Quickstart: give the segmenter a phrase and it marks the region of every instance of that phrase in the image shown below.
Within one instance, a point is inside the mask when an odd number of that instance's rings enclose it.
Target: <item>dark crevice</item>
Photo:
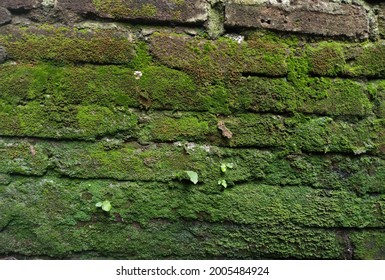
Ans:
[[[185,22],[169,20],[159,20],[155,18],[148,17],[128,19],[122,18],[102,18],[98,16],[98,15],[94,13],[89,12],[83,14],[82,17],[86,20],[91,20],[108,23],[112,22],[113,23],[117,22],[130,24],[135,25],[151,26],[164,27],[173,27],[171,28],[180,27],[187,27],[191,28],[192,27],[201,28],[204,26],[204,22]]]
[[[287,76],[287,74],[277,75],[271,75],[262,73],[248,72],[241,72],[242,77],[252,77],[269,78],[275,79],[282,78],[286,78]]]

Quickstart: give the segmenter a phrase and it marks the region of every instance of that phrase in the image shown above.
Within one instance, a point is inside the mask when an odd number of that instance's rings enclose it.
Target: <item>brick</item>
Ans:
[[[370,230],[353,232],[349,235],[352,245],[354,248],[354,258],[358,259],[373,260],[385,260],[385,250],[384,252],[385,244],[385,232],[383,229],[378,231]],[[377,207],[377,211],[384,214],[384,203],[380,201]]]
[[[7,48],[9,57],[18,61],[45,61],[49,60],[63,62],[84,62],[105,64],[106,63],[121,64],[129,62],[134,55],[134,50],[135,46],[131,38],[131,34],[123,32],[117,32],[109,30],[80,30],[76,28],[64,27],[59,27],[43,25],[30,26],[27,28],[22,28],[15,26],[8,25],[0,29],[0,40],[3,39],[3,45]]]
[[[238,79],[242,73],[253,74],[258,74],[270,76],[284,76],[287,72],[287,65],[286,60],[288,56],[288,47],[285,43],[271,41],[258,38],[249,40],[248,42],[238,42],[230,38],[222,38],[216,41],[199,38],[193,38],[185,36],[162,33],[152,36],[151,41],[151,51],[161,62],[170,67],[180,69],[192,74],[197,77],[200,81],[211,81],[219,79]]]
[[[377,19],[378,21],[379,33],[381,37],[381,38],[385,38],[385,3],[380,3],[379,6],[378,11],[378,15]]]
[[[8,23],[11,21],[11,15],[10,13],[6,8],[0,7],[0,26]]]
[[[0,6],[2,6],[11,10],[16,10],[20,9],[29,10],[36,7],[41,1],[42,0],[0,0]]]
[[[296,32],[328,36],[342,36],[364,38],[369,37],[369,21],[366,13],[363,7],[349,4],[339,4],[321,0],[314,1],[310,4],[306,1],[301,0],[292,5],[269,5],[265,4],[259,5],[250,5],[230,4],[226,5],[225,11],[226,19],[225,24],[229,27],[263,28],[283,31]]]
[[[124,20],[146,20],[164,22],[200,23],[202,23],[207,20],[208,14],[207,2],[202,0],[163,0],[159,1],[153,0],[138,1],[118,0],[103,1],[95,0],[83,0],[79,1],[69,0],[57,0],[57,7],[63,9],[68,9],[74,12],[82,14],[86,14],[88,13],[95,14],[103,18],[110,18]]]
[[[385,78],[385,46],[382,40],[378,42],[369,42],[349,44],[336,42],[323,42],[313,47],[308,47],[308,51],[310,63],[310,71],[314,74],[322,76],[362,77],[362,76],[374,78]]]
[[[0,64],[4,62],[5,62],[5,61],[7,58],[7,53],[4,47],[0,46]]]
[[[0,138],[0,173],[7,173],[27,175],[43,175],[48,167],[48,156],[45,151],[40,144],[31,143],[26,141],[6,141]]]

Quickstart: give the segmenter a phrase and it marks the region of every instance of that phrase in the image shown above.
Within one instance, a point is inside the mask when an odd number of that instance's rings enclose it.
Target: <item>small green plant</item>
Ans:
[[[96,206],[97,207],[101,207],[103,211],[109,212],[111,210],[112,206],[110,202],[111,201],[106,200],[105,201],[96,203],[95,207]]]
[[[196,172],[192,171],[185,171],[189,177],[190,181],[194,183],[195,184],[197,184],[198,180],[198,174]]]
[[[222,163],[221,166],[221,170],[224,174],[227,170],[227,168],[231,169],[234,168],[234,163]]]
[[[234,163],[221,163],[220,170],[221,168],[222,175],[223,177],[225,173],[226,173],[228,169],[230,169],[234,168]],[[226,180],[226,179],[219,179],[218,181],[218,185],[222,186],[225,190],[228,186],[228,184]]]
[[[224,188],[227,188],[227,181],[225,179],[222,179],[218,180],[218,185],[220,185]]]

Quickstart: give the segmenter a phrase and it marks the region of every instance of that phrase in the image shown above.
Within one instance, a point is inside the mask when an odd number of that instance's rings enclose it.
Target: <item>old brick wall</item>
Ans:
[[[385,259],[385,4],[380,1],[337,0],[146,0],[0,0],[0,256],[14,256],[18,258],[131,259]],[[113,208],[104,211],[95,204],[108,200]]]

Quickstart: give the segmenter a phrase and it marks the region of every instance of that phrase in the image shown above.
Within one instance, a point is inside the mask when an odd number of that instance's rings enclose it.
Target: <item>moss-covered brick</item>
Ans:
[[[273,157],[269,152],[254,150],[235,151],[206,145],[200,145],[189,142],[183,143],[179,142],[172,144],[155,144],[144,146],[133,143],[127,143],[114,139],[105,139],[99,143],[63,143],[45,144],[51,155],[51,167],[64,176],[87,179],[104,178],[137,181],[157,181],[161,182],[178,181],[190,181],[185,171],[192,170],[198,174],[199,182],[214,182],[213,191],[219,192],[222,188],[216,184],[219,179],[226,179],[230,184],[264,178],[263,170],[268,167]],[[221,164],[232,163],[234,168],[225,173],[221,171]]]
[[[298,87],[284,78],[277,78],[249,77],[241,79],[239,84],[231,85],[231,98],[230,104],[239,111],[244,110],[258,112],[298,112],[337,116],[341,115],[364,116],[371,113],[372,105],[367,95],[365,84],[350,80],[344,79],[316,78],[306,77],[306,82],[304,87]]]
[[[347,44],[349,43],[324,42],[312,47],[308,47],[308,53],[311,66],[311,72],[317,75],[326,76],[368,77],[381,78],[385,77],[385,47],[382,40],[377,42],[370,42]]]
[[[207,20],[207,9],[208,3],[202,0],[174,0],[170,1],[164,0],[146,0],[138,2],[139,1],[121,0],[92,0],[95,11],[89,8],[89,12],[93,12],[102,17],[129,20],[166,21],[186,23],[201,23]],[[76,3],[71,5],[77,5]]]
[[[204,111],[228,115],[232,112],[252,111],[257,112],[300,112],[336,116],[340,115],[365,116],[371,112],[372,106],[366,94],[367,89],[364,84],[352,80],[321,78],[304,78],[305,87],[299,88],[284,78],[266,78],[256,77],[240,78],[240,83],[226,86],[224,84],[204,85],[194,81],[190,76],[180,71],[161,66],[135,65],[136,68],[116,66],[70,66],[60,67],[47,64],[30,65],[22,64],[20,65],[3,65],[0,69],[0,95],[4,104],[23,105],[27,102],[34,100],[44,103],[61,104],[59,106],[99,104],[110,108],[119,107],[131,107],[145,109],[150,109]],[[135,79],[134,71],[141,71],[142,75],[139,79]],[[381,88],[380,83],[377,87]]]
[[[123,132],[128,136],[133,134],[137,123],[137,116],[127,110],[110,109],[106,107],[98,106],[78,106],[72,105],[64,107],[48,105],[43,105],[38,102],[32,101],[23,106],[14,106],[9,109],[8,112],[2,113],[5,121],[1,122],[0,127],[0,135],[5,136],[27,136],[43,138],[68,139],[80,139],[91,140],[101,136],[112,134],[117,134]]]
[[[23,105],[33,100],[45,104],[51,104],[60,106],[81,105],[98,105],[111,108],[126,108],[131,107],[145,109],[186,110],[197,111],[210,111],[215,113],[228,112],[228,94],[225,88],[219,85],[204,87],[198,86],[191,77],[180,71],[161,66],[151,66],[134,61],[132,67],[112,66],[96,66],[92,65],[76,66],[55,66],[47,64],[29,65],[25,64],[15,65],[4,65],[0,67],[0,94],[1,100],[4,104]],[[135,79],[135,71],[139,71],[143,74],[139,79]]]
[[[40,144],[36,144],[30,143],[26,141],[6,141],[0,138],[0,173],[11,173],[29,175],[42,175],[46,172],[48,165],[48,156],[46,151]]]
[[[346,63],[343,46],[339,43],[324,42],[320,42],[317,46],[313,47],[308,47],[308,53],[309,51],[311,69],[313,73],[322,76],[336,76],[342,72],[343,68]]]
[[[215,256],[242,258],[256,256],[272,256],[276,252],[280,257],[305,258],[337,258],[341,252],[341,244],[335,236],[334,227],[368,227],[384,225],[383,213],[376,206],[383,200],[383,196],[370,196],[358,197],[350,192],[338,191],[315,190],[306,187],[286,188],[254,184],[245,184],[214,194],[208,194],[197,188],[191,183],[164,185],[160,183],[144,183],[114,182],[103,180],[71,180],[52,177],[14,179],[11,184],[0,189],[3,201],[1,205],[1,225],[0,252],[61,257],[92,250],[98,254],[114,258],[125,257],[136,258],[177,257],[198,256],[208,258]],[[164,250],[143,250],[139,253],[137,243],[143,241],[138,235],[143,235]],[[200,250],[183,250],[185,242],[179,243],[181,247],[169,247],[183,236],[191,243],[198,238]],[[112,203],[112,210],[106,214],[94,204],[107,199]],[[226,236],[230,237],[229,231],[233,233],[235,239],[233,244]],[[250,247],[243,253],[237,249]],[[182,232],[176,233],[183,228],[191,229]],[[330,228],[330,232],[317,227]],[[210,226],[198,226],[208,222]],[[308,245],[312,250],[304,252]],[[188,232],[193,232],[193,238]]]
[[[351,242],[354,247],[354,258],[356,259],[377,260],[381,260],[385,259],[385,231],[383,230],[373,231],[375,230],[369,230],[365,231],[353,232],[349,234]],[[383,202],[377,206],[381,208],[383,212],[384,203]]]
[[[0,29],[0,40],[7,50],[9,58],[18,61],[28,62],[41,61],[70,62],[84,62],[102,64],[124,64],[129,63],[135,54],[135,44],[130,38],[131,36],[123,32],[107,30],[89,30],[66,27],[55,27],[51,25],[43,25],[39,26],[22,27],[10,26],[5,26]]]
[[[224,119],[224,125],[231,131],[233,136],[227,141],[228,145],[235,147],[249,146],[264,147],[281,147],[292,151],[299,150],[311,152],[339,152],[359,154],[370,152],[376,153],[383,144],[382,136],[384,131],[383,126],[383,121],[374,119],[365,119],[355,123],[337,120],[327,117],[306,117],[302,116],[286,117],[268,114],[264,115],[250,114],[241,114],[234,117]]]
[[[143,146],[133,142],[126,142],[118,139],[106,138],[96,143],[70,141],[72,142],[35,140],[21,140],[3,139],[1,143],[4,151],[2,155],[4,165],[0,168],[1,173],[42,175],[47,169],[54,170],[63,176],[81,179],[100,179],[161,182],[180,181],[188,182],[189,179],[185,171],[190,170],[197,172],[199,179],[198,189],[201,183],[214,183],[210,192],[218,192],[223,188],[215,183],[219,180],[224,178],[230,187],[243,182],[258,182],[270,185],[285,186],[307,186],[320,189],[349,190],[361,195],[368,193],[385,193],[385,188],[382,183],[385,179],[385,160],[372,156],[327,155],[292,154],[282,155],[280,151],[275,152],[255,149],[237,149],[198,144],[191,142],[177,142],[170,144],[152,144]],[[221,171],[221,164],[232,164],[234,168],[228,168],[226,172]]]
[[[102,214],[95,206],[96,202],[107,199],[111,202],[113,208],[111,214],[118,213],[125,223],[130,224],[136,222],[142,225],[147,225],[155,219],[167,219],[176,223],[182,218],[215,223],[228,221],[237,224],[257,225],[261,227],[284,225],[293,225],[315,227],[361,227],[384,226],[383,212],[376,207],[383,199],[383,195],[377,197],[369,196],[359,197],[348,191],[315,190],[307,187],[285,188],[254,184],[242,184],[219,193],[208,194],[191,183],[177,183],[164,185],[160,183],[150,183],[111,182],[103,180],[90,180],[86,181],[62,179],[51,177],[42,178],[26,178],[14,179],[10,185],[2,188],[2,196],[4,200],[2,213],[13,213],[18,216],[15,223],[29,220],[31,223],[42,224],[47,220],[38,216],[44,215],[50,220],[60,222],[70,228],[81,222],[92,222],[92,217],[102,219],[108,228],[108,221],[113,222],[115,217]],[[6,207],[9,203],[14,203],[15,209]],[[19,214],[16,209],[25,212],[25,217]],[[25,197],[35,197],[37,200],[26,200]]]
[[[138,135],[140,142],[144,143],[147,141],[165,142],[176,141],[202,141],[213,136],[218,136],[216,125],[217,121],[215,117],[209,114],[204,113],[200,114],[194,113],[164,112],[162,113],[155,113],[143,115],[141,119],[142,123]]]
[[[230,38],[222,37],[217,40],[208,40],[197,37],[193,38],[187,36],[162,33],[156,33],[151,38],[151,50],[155,56],[162,63],[173,68],[181,69],[194,75],[198,80],[202,80],[208,83],[218,81],[225,79],[238,79],[242,73],[250,73],[271,76],[284,76],[287,72],[286,60],[288,56],[288,46],[282,42],[273,42],[269,39],[265,39],[261,37],[254,36],[250,41],[240,42]]]

